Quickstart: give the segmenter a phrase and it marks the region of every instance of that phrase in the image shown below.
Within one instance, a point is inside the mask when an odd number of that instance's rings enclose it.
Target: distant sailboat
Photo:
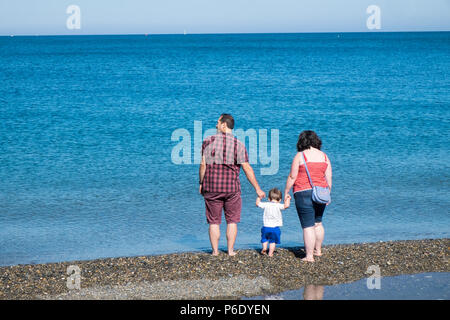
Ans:
[[[184,31],[184,35],[188,34],[187,33],[185,28]]]

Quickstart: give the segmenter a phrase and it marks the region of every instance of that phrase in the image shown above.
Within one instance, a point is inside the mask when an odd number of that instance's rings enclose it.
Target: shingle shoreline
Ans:
[[[315,263],[307,263],[300,260],[304,255],[303,248],[278,248],[273,258],[260,255],[258,250],[252,249],[240,250],[236,256],[230,258],[225,252],[216,257],[204,252],[190,252],[160,255],[103,259],[43,264],[0,267],[0,299],[237,299],[244,296],[273,294],[288,290],[298,289],[307,284],[330,285],[355,281],[370,276],[367,270],[371,265],[378,265],[382,276],[390,276],[428,272],[450,272],[448,257],[450,239],[411,240],[323,246],[323,257],[317,257]],[[68,281],[67,268],[72,265],[78,266],[80,273],[81,289],[68,289]]]

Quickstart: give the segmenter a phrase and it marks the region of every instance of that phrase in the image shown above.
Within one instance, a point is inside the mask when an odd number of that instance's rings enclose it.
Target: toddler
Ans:
[[[280,226],[282,226],[282,216],[281,211],[289,207],[290,203],[289,198],[283,205],[281,202],[282,198],[282,194],[280,190],[276,188],[274,188],[269,191],[269,202],[261,202],[259,196],[256,200],[256,206],[264,209],[263,224],[261,231],[261,237],[262,249],[261,254],[265,255],[267,250],[268,242],[269,244],[269,256],[272,257],[275,249],[276,244],[280,244],[280,234],[281,236]]]

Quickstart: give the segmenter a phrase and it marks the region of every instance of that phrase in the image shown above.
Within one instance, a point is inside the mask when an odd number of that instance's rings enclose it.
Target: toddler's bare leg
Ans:
[[[261,254],[265,255],[267,250],[267,246],[268,242],[264,242],[262,245],[262,249]]]
[[[271,257],[272,257],[275,250],[275,248],[276,244],[274,243],[270,243],[269,248],[269,254],[267,254]]]

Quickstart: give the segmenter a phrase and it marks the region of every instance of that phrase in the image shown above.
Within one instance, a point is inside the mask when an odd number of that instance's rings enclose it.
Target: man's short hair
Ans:
[[[234,118],[229,114],[228,114],[225,113],[220,116],[220,122],[223,123],[225,122],[226,123],[228,128],[231,129],[235,128],[234,127]]]

